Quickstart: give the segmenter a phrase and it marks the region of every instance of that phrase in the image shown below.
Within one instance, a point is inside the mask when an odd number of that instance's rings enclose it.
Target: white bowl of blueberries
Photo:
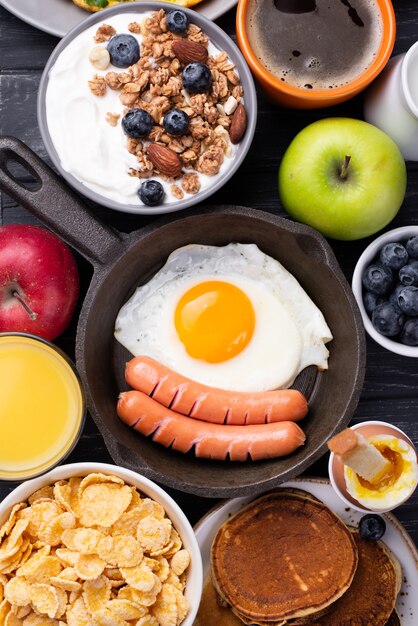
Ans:
[[[353,274],[352,288],[361,312],[366,331],[378,344],[395,353],[406,356],[418,357],[418,225],[398,228],[385,233],[372,242],[364,251],[358,261]]]

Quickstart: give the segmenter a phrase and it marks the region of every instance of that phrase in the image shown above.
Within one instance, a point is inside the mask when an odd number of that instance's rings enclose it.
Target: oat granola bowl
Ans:
[[[58,467],[42,476],[23,483],[7,496],[0,505],[0,609],[1,623],[23,623],[29,626],[50,626],[92,624],[99,626],[135,624],[141,626],[192,626],[199,605],[202,586],[202,565],[200,553],[192,528],[181,510],[171,497],[153,482],[132,471],[114,465],[95,463],[76,463]]]
[[[215,24],[192,10],[161,2],[135,2],[125,4],[94,14],[73,29],[56,47],[46,65],[38,92],[38,120],[44,144],[54,165],[71,186],[88,198],[111,209],[134,214],[159,214],[173,212],[200,203],[222,187],[239,168],[250,147],[256,126],[257,104],[253,79],[244,59],[233,41]]]

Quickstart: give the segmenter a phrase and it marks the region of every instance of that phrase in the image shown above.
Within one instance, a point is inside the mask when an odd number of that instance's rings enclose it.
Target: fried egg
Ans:
[[[297,281],[280,263],[264,253],[254,244],[233,244],[222,247],[190,245],[175,250],[160,271],[149,281],[138,289],[120,310],[115,323],[115,338],[135,356],[146,355],[155,359],[178,373],[206,385],[236,391],[262,391],[290,387],[299,372],[309,365],[315,365],[322,370],[326,370],[329,354],[325,344],[332,339],[332,334],[322,314]]]

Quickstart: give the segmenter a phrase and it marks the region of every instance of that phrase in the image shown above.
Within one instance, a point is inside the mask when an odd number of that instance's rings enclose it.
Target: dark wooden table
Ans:
[[[260,94],[258,127],[252,147],[240,171],[211,199],[215,202],[246,205],[279,214],[284,213],[277,196],[277,169],[285,149],[296,133],[309,123],[326,116],[339,116],[362,117],[362,96],[348,103],[331,109],[313,112],[282,110],[270,104]],[[38,86],[43,67],[58,40],[23,23],[0,7],[0,133],[13,135],[25,141],[39,156],[48,160],[39,132],[36,116],[36,100]],[[388,352],[367,338],[367,370],[363,393],[354,417],[354,422],[375,419],[392,422],[407,432],[414,442],[418,444],[418,363],[415,359],[398,356]],[[395,4],[398,26],[395,53],[405,52],[418,38],[418,5],[415,0],[398,0]],[[93,420],[88,417],[81,439],[67,462],[86,461],[112,462]],[[408,162],[408,188],[404,205],[390,227],[418,224],[418,165]],[[370,240],[348,243],[330,242],[349,281],[357,259]],[[140,227],[152,220],[148,218],[121,214],[98,207],[92,207],[105,222],[127,232]],[[213,505],[213,501],[170,490],[172,494],[182,507],[193,523]],[[0,224],[37,222],[33,217],[3,194],[1,201]],[[408,503],[397,510],[396,514],[418,543],[418,492]],[[73,357],[76,316],[70,328],[57,342],[69,355]],[[82,278],[82,297],[86,290],[91,276],[90,266],[77,256]],[[219,25],[234,37],[234,10],[219,19]],[[327,456],[323,458],[310,469],[309,475],[326,475]],[[0,499],[13,488],[13,484],[1,483]]]

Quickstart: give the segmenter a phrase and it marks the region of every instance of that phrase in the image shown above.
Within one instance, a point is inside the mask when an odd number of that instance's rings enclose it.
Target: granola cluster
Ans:
[[[157,176],[172,183],[171,192],[175,198],[181,199],[186,194],[196,194],[200,188],[199,173],[214,176],[219,172],[225,157],[233,156],[229,131],[233,116],[243,97],[243,89],[234,67],[226,52],[221,52],[214,56],[209,55],[205,63],[211,70],[212,83],[208,93],[189,94],[183,87],[182,72],[187,63],[176,55],[173,49],[173,43],[179,40],[191,42],[208,47],[208,37],[198,26],[189,23],[185,36],[168,31],[165,10],[160,10],[138,22],[129,23],[128,28],[130,32],[142,35],[141,56],[137,63],[122,71],[111,71],[101,74],[95,74],[89,82],[90,91],[97,97],[104,96],[108,89],[118,91],[124,115],[131,109],[144,109],[153,117],[154,124],[148,136],[141,140],[127,138],[127,150],[137,158],[137,165],[129,171],[130,175],[143,179]],[[170,176],[149,159],[148,150],[150,143],[167,147],[178,156],[184,169],[178,176]],[[163,127],[163,116],[173,108],[183,110],[189,118],[189,128],[187,134],[176,136],[170,135]],[[96,32],[95,43],[103,43],[117,33],[112,26],[103,23]],[[106,119],[114,127],[120,122],[118,113],[108,112]]]

